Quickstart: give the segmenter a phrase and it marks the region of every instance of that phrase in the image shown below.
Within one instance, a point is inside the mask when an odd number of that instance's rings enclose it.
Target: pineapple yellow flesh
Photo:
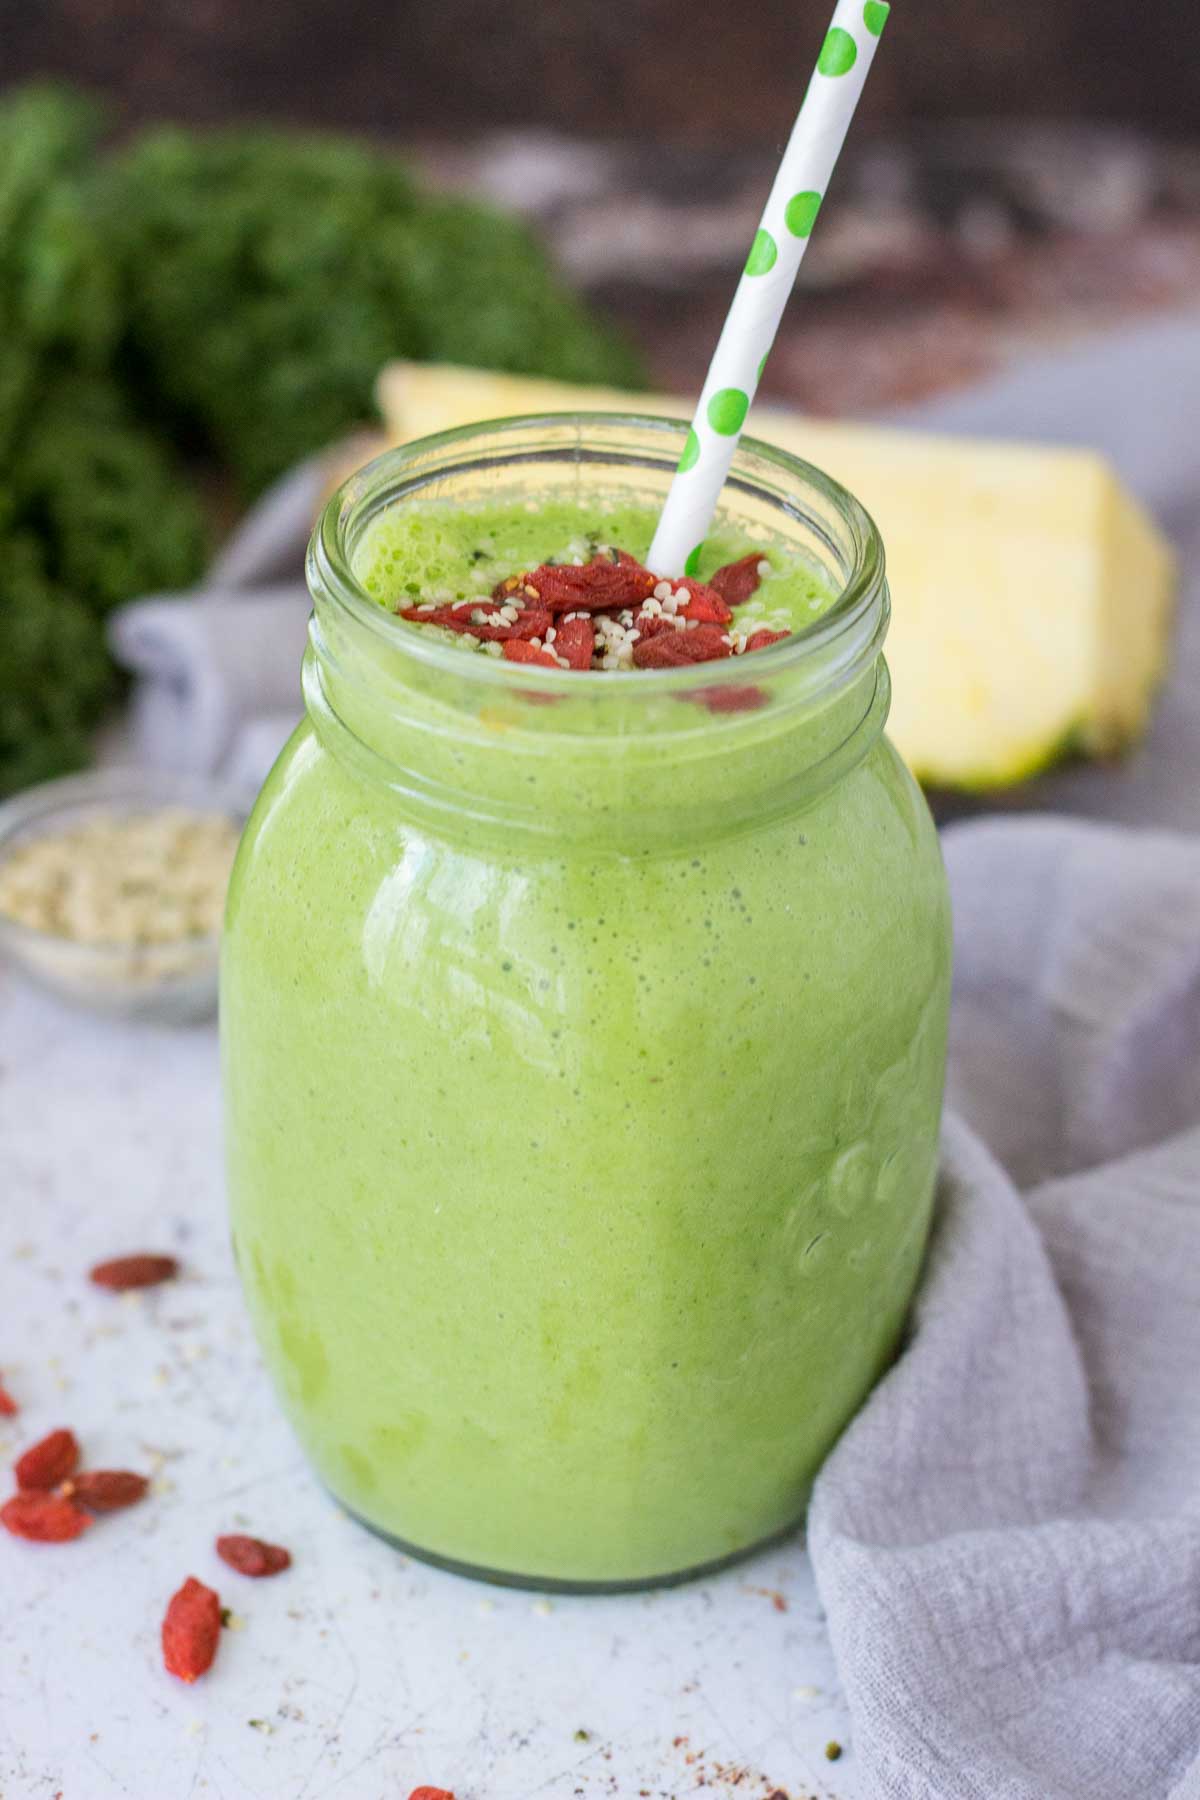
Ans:
[[[764,405],[753,411],[747,430],[821,467],[851,490],[874,516],[885,545],[893,609],[887,652],[894,685],[889,734],[919,780],[936,787],[981,788],[1014,784],[1071,749],[1094,755],[1117,752],[1143,731],[1167,655],[1175,581],[1173,554],[1159,530],[1101,457],[1088,451],[941,437],[864,425],[825,422]],[[484,419],[538,411],[615,410],[689,417],[687,401],[448,366],[394,363],[382,372],[377,393],[389,438],[396,443]]]

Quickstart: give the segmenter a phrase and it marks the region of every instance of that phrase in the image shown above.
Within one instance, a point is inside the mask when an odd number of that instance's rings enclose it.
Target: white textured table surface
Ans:
[[[0,972],[0,1366],[23,1412],[0,1423],[3,1460],[60,1423],[76,1429],[90,1465],[155,1471],[152,1497],[61,1547],[0,1540],[0,1799],[179,1800],[403,1800],[419,1782],[452,1787],[460,1800],[683,1797],[856,1796],[852,1753],[831,1766],[824,1745],[848,1735],[809,1565],[798,1544],[699,1585],[645,1596],[551,1601],[468,1582],[406,1560],[343,1517],[312,1479],[275,1407],[249,1332],[228,1250],[221,1176],[216,1038],[212,1028],[171,1031],[95,1021],[32,993]],[[158,1632],[166,1599],[189,1573],[215,1586],[235,1616],[209,1677],[189,1688],[163,1672]],[[141,1296],[109,1296],[86,1281],[92,1261],[140,1249],[169,1249],[186,1265],[182,1280]],[[226,1570],[212,1551],[216,1533],[243,1528],[290,1546],[292,1571],[255,1583]]]

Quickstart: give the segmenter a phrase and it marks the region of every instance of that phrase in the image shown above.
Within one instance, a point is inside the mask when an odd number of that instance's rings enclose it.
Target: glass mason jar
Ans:
[[[353,477],[324,509],[308,557],[315,608],[304,674],[307,715],[265,785],[238,855],[223,950],[221,1011],[235,1251],[257,1333],[284,1408],[321,1479],[358,1518],[417,1555],[499,1580],[578,1589],[654,1584],[722,1563],[796,1524],[820,1462],[895,1350],[928,1235],[941,1099],[949,983],[948,904],[937,840],[921,794],[883,735],[890,690],[882,649],[888,614],[883,551],[866,512],[828,476],[761,442],[743,441],[723,501],[724,523],[805,554],[839,595],[829,612],[783,644],[717,665],[608,674],[537,672],[457,649],[402,623],[365,595],[351,568],[363,532],[385,506],[600,495],[652,504],[666,492],[685,430],[663,419],[560,414],[452,431],[383,456]]]

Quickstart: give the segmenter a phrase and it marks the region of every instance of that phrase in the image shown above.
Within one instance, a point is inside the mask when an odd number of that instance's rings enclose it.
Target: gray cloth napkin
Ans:
[[[906,1350],[839,1442],[818,1478],[808,1535],[870,1800],[1193,1800],[1200,1795],[1200,843],[1044,818],[957,825],[944,838],[956,916],[956,973],[949,1100],[936,1231]]]
[[[212,565],[203,587],[185,593],[149,596],[116,610],[108,627],[113,655],[136,676],[128,724],[136,759],[174,770],[221,774],[234,785],[259,786],[301,713],[300,670],[311,603],[303,579],[304,552],[327,476],[324,458],[311,459],[282,477],[249,513]]]
[[[257,769],[259,783],[299,714],[299,676],[307,635],[308,599],[302,585],[252,587],[245,592],[214,588],[192,597],[149,597],[121,610],[110,623],[110,640],[119,659],[140,674],[131,701],[129,725],[142,760],[175,770],[234,773],[232,766],[246,761],[246,747],[261,742],[265,763]]]

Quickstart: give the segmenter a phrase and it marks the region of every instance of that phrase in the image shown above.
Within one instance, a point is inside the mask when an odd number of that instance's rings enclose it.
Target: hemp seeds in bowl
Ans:
[[[203,779],[133,769],[106,771],[41,785],[0,806],[0,948],[32,979],[65,999],[106,1013],[176,1022],[208,1017],[216,1008],[220,930],[229,877],[246,810],[240,800]]]

